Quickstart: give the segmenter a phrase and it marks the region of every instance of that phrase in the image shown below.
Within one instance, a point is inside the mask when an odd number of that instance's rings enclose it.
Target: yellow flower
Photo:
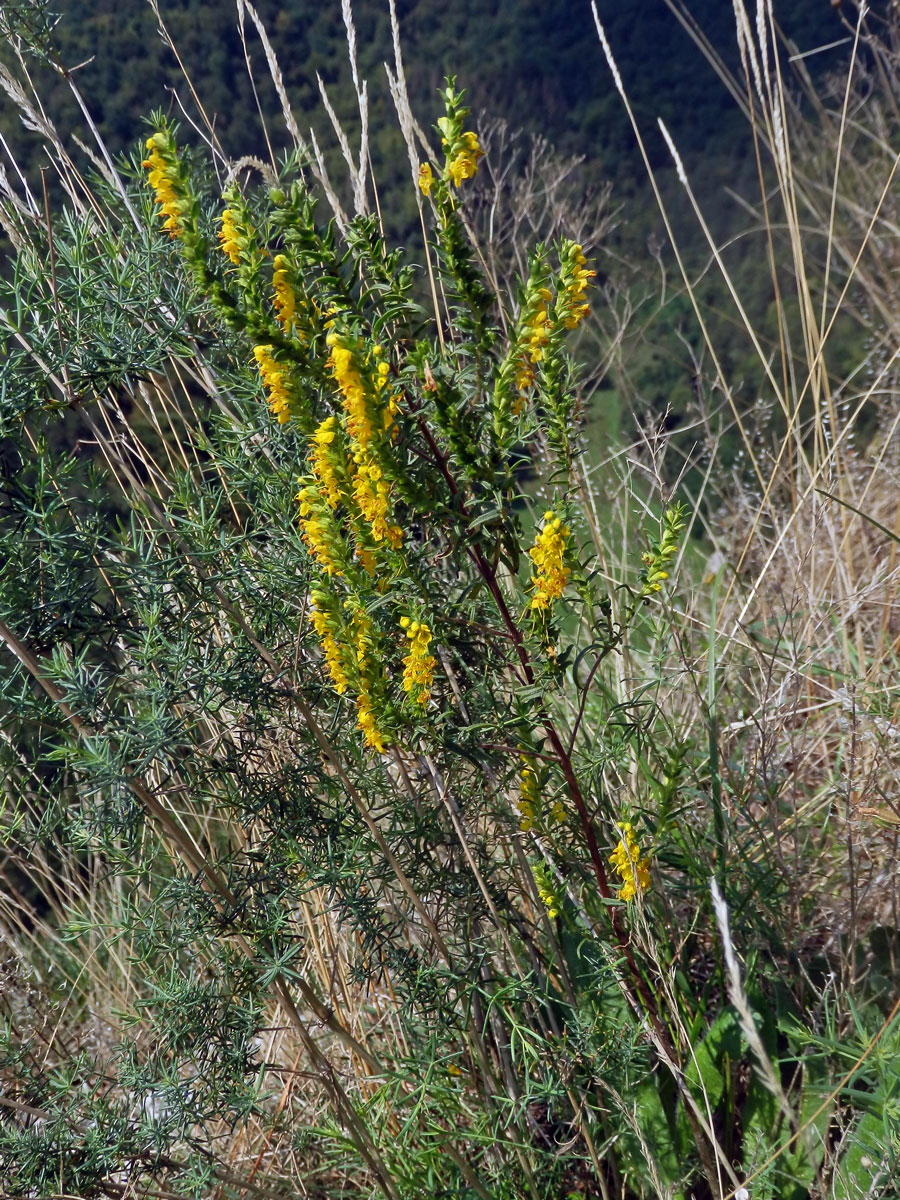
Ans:
[[[404,669],[402,683],[403,690],[424,707],[430,698],[430,688],[432,683],[437,660],[429,651],[432,634],[427,624],[405,616],[400,619],[401,628],[405,630],[409,644],[409,652],[404,658]]]
[[[375,385],[376,391],[380,391],[387,385],[390,374],[390,364],[381,358],[383,351],[381,347],[376,345],[373,349],[372,353],[378,361],[375,374]]]
[[[396,396],[390,393],[383,395],[390,384],[391,368],[381,346],[376,344],[366,353],[361,342],[350,343],[346,336],[333,329],[325,337],[331,353],[325,365],[331,370],[342,399],[343,406],[347,414],[347,432],[359,450],[365,453],[374,437],[384,435],[392,429],[394,416],[399,410]]]
[[[377,463],[359,450],[354,456],[353,498],[361,514],[368,524],[375,543],[387,542],[394,550],[402,547],[403,538],[402,529],[390,523],[390,487]]]
[[[540,781],[530,759],[526,755],[521,755],[522,768],[519,781],[520,794],[517,804],[520,817],[520,831],[527,832],[534,828],[537,822],[548,817],[551,824],[561,824],[565,819],[566,814],[563,806],[557,799],[551,806],[548,814],[544,814]]]
[[[261,377],[269,394],[268,405],[280,424],[286,424],[290,419],[290,411],[292,399],[285,370],[274,358],[274,347],[261,345],[255,347],[253,352],[259,367]]]
[[[560,306],[563,323],[567,329],[574,329],[588,315],[590,308],[584,298],[589,281],[597,275],[595,271],[587,269],[585,257],[581,245],[573,242],[565,242],[562,249],[560,282],[562,287]]]
[[[550,312],[552,293],[546,285],[546,274],[542,258],[536,258],[533,263],[517,325],[516,333],[507,361],[502,369],[501,392],[513,381],[518,394],[512,401],[512,415],[518,415],[523,408],[525,397],[534,384],[536,376],[535,365],[543,360],[553,327]]]
[[[516,387],[521,394],[528,391],[533,384],[535,379],[535,372],[533,364],[526,358],[522,358],[516,365],[515,378]],[[515,416],[519,414],[524,403],[524,397],[522,397],[514,407]]]
[[[427,162],[420,165],[418,172],[418,186],[423,195],[429,196],[434,182],[434,177],[431,166]]]
[[[341,648],[334,634],[335,620],[325,609],[313,608],[311,612],[311,620],[320,639],[325,656],[326,665],[336,691],[340,696],[345,693],[349,685],[348,677],[344,667]]]
[[[554,512],[548,511],[544,516],[541,530],[529,554],[537,570],[530,580],[534,590],[531,602],[531,609],[542,611],[550,608],[553,602],[561,596],[569,578],[569,572],[563,561],[570,530]]]
[[[520,777],[520,795],[517,807],[520,815],[520,828],[521,832],[527,832],[534,828],[535,820],[540,813],[541,804],[539,783],[537,775],[524,756],[522,758],[523,766]]]
[[[371,699],[367,692],[361,692],[357,700],[358,717],[357,722],[359,728],[362,732],[366,745],[381,754],[385,753],[386,749],[384,736],[378,728],[375,714],[371,703]]]
[[[545,905],[551,919],[556,918],[559,914],[558,899],[554,890],[543,885],[539,885],[539,895],[541,900]]]
[[[291,281],[288,260],[281,254],[275,256],[273,263],[274,270],[273,274],[274,302],[276,317],[286,333],[290,334],[293,325],[297,307],[296,297]]]
[[[660,539],[653,545],[652,549],[643,555],[644,568],[642,572],[642,584],[641,595],[645,597],[661,590],[663,582],[669,578],[668,569],[679,550],[680,536],[686,522],[686,509],[679,501],[665,510],[662,521],[663,530]]]
[[[234,265],[238,265],[240,261],[240,242],[241,234],[236,222],[234,212],[229,208],[225,208],[220,219],[221,227],[218,232],[218,237],[221,243],[222,250],[229,258]]]
[[[328,576],[335,575],[342,576],[343,572],[337,560],[339,553],[339,533],[335,526],[331,512],[323,501],[314,480],[305,481],[301,479],[302,487],[295,497],[299,504],[301,536],[310,553]]]
[[[330,332],[325,340],[331,352],[326,364],[331,370],[341,395],[347,416],[347,428],[351,439],[357,443],[362,450],[366,449],[373,435],[373,426],[367,400],[365,385],[357,363],[354,349],[347,345],[336,332]]]
[[[478,160],[484,153],[480,147],[476,134],[470,131],[462,134],[455,153],[447,168],[453,186],[459,187],[463,181],[473,177],[478,170]]]
[[[531,312],[526,314],[524,330],[525,340],[524,350],[530,363],[537,363],[543,360],[545,347],[549,341],[549,336],[552,329],[552,322],[548,313],[547,305],[552,298],[550,290],[543,287],[536,295],[537,307]]]
[[[310,617],[322,644],[326,666],[336,691],[340,695],[346,694],[353,679],[358,687],[356,702],[357,722],[367,746],[384,754],[389,738],[379,727],[376,711],[376,697],[380,670],[373,626],[357,600],[351,596],[343,606],[351,612],[349,637],[339,617],[331,610],[335,599],[323,590],[314,590],[311,594],[312,607]]]
[[[398,409],[394,395],[386,394],[392,370],[380,345],[374,344],[366,354],[361,342],[351,344],[344,335],[332,328],[325,340],[331,351],[327,362],[339,390],[346,415],[346,428],[351,442],[352,460],[352,497],[359,514],[370,530],[372,540],[377,544],[385,543],[398,550],[403,542],[402,530],[391,522],[391,489],[371,449],[373,441],[377,443],[393,428],[393,415]],[[375,561],[370,550],[366,548],[351,513],[351,522],[357,542],[360,560],[370,573]]]
[[[347,691],[348,681],[341,659],[340,647],[332,635],[328,632],[322,639],[323,649],[325,654],[326,664],[337,694],[342,695]]]
[[[630,901],[639,891],[644,892],[650,885],[649,860],[641,860],[639,846],[631,824],[626,822],[620,828],[622,836],[610,858],[610,862],[623,882],[618,897],[624,901]]]
[[[381,403],[381,395],[388,386],[390,382],[391,371],[390,364],[382,358],[383,350],[381,346],[375,345],[372,351],[376,364],[374,383],[376,395]],[[382,414],[382,432],[386,434],[390,433],[392,442],[397,437],[394,418],[401,411],[397,393],[389,392],[386,397],[386,402]]]
[[[354,614],[354,634],[359,682],[359,694],[357,700],[357,724],[362,732],[366,745],[380,753],[385,753],[386,735],[378,726],[372,682],[373,673],[378,667],[372,623],[361,609]]]
[[[174,147],[170,137],[161,130],[148,138],[145,145],[149,155],[142,162],[142,166],[148,170],[148,181],[154,192],[156,204],[160,207],[162,216],[166,218],[163,225],[173,239],[184,234],[183,218],[189,202],[177,193],[180,184]]]
[[[355,551],[357,559],[367,573],[371,576],[375,576],[377,565],[377,560],[374,552],[366,545],[358,530],[354,527],[353,531],[355,543]]]
[[[562,904],[562,899],[548,867],[543,863],[533,864],[532,869],[540,899],[547,909],[549,917],[553,919],[560,915]]]
[[[333,511],[341,503],[342,495],[339,473],[340,454],[335,441],[337,434],[335,416],[330,416],[321,422],[313,434],[312,443],[312,469],[321,486],[323,499]]]

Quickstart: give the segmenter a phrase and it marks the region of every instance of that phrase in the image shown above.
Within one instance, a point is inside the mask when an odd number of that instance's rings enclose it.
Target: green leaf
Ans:
[[[857,1200],[861,1197],[873,1194],[873,1181],[884,1156],[890,1145],[890,1131],[885,1118],[872,1112],[866,1112],[846,1139],[847,1149],[835,1166],[831,1181],[831,1196],[836,1200]]]
[[[707,1102],[714,1111],[723,1097],[727,1082],[724,1065],[726,1057],[733,1062],[740,1059],[742,1052],[742,1041],[736,1012],[730,1007],[721,1012],[713,1023],[704,1039],[694,1050],[691,1062],[685,1074],[685,1081],[695,1098],[702,1104]]]

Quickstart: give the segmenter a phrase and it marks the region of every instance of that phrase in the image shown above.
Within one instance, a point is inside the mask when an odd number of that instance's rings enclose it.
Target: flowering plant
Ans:
[[[37,843],[51,823],[75,878],[88,852],[110,890],[110,944],[129,961],[127,988],[148,1025],[97,1063],[0,1035],[0,1071],[44,1124],[0,1135],[14,1194],[120,1195],[125,1180],[154,1194],[239,1196],[260,1186],[217,1153],[222,1128],[239,1131],[278,1174],[280,1138],[288,1139],[305,1181],[322,1176],[352,1195],[495,1197],[642,1193],[647,1138],[654,1140],[654,1177],[715,1179],[717,1148],[703,1094],[734,1047],[733,1039],[696,1081],[691,1033],[703,1021],[693,984],[679,964],[659,986],[661,956],[682,953],[666,931],[667,882],[693,880],[701,834],[685,817],[684,791],[705,787],[693,750],[653,702],[654,653],[671,638],[670,596],[689,515],[680,502],[662,503],[651,535],[631,536],[612,570],[584,463],[576,340],[590,320],[595,272],[581,243],[564,235],[529,249],[514,296],[491,282],[471,237],[465,207],[487,158],[462,95],[447,83],[438,152],[426,163],[409,147],[426,237],[424,272],[390,247],[376,217],[330,212],[296,158],[256,187],[237,169],[223,191],[167,121],[156,118],[129,203],[142,211],[133,247],[119,231],[103,261],[118,282],[122,256],[141,264],[127,285],[143,299],[135,342],[122,343],[117,306],[103,335],[122,357],[82,376],[80,393],[47,330],[68,318],[58,288],[85,266],[57,235],[54,288],[33,310],[39,387],[14,355],[5,369],[19,398],[57,387],[56,407],[85,421],[112,474],[100,487],[41,443],[6,485],[17,520],[4,526],[0,636],[13,657],[3,696],[40,788],[64,798],[30,830]],[[120,386],[148,414],[146,427],[104,425]],[[715,810],[715,853],[729,833]],[[44,400],[22,422],[47,418]]]

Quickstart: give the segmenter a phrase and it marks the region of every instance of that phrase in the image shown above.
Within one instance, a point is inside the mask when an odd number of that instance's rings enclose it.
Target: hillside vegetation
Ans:
[[[182,60],[184,112],[125,68],[157,36],[134,19],[135,50],[103,64],[110,101],[94,128],[79,82],[54,73],[65,36],[90,39],[115,15],[95,5],[67,36],[33,3],[3,9],[13,59],[3,84],[37,140],[0,183],[7,260],[0,274],[0,972],[0,1192],[20,1198],[317,1198],[883,1200],[897,1195],[900,1160],[898,508],[897,62],[892,31],[855,10],[829,14],[851,38],[841,74],[792,77],[771,5],[749,14],[740,1],[728,11],[733,51],[695,64],[732,90],[754,153],[730,208],[701,189],[718,168],[680,150],[681,123],[650,128],[633,95],[622,25],[589,8],[583,31],[525,5],[484,10],[495,40],[423,3],[357,27],[350,6],[306,20],[239,7],[253,36],[253,85],[227,73],[241,44],[225,11],[199,31],[192,5],[162,13]],[[479,73],[509,79],[552,27],[560,96],[589,68],[603,83],[581,86],[627,129],[657,216],[623,235],[636,185],[616,169],[579,173],[567,132],[551,141],[476,109]],[[335,118],[310,118],[314,69],[334,86]],[[379,41],[388,92],[364,86]],[[256,95],[265,99],[271,156],[255,127]]]
[[[549,139],[564,152],[581,154],[600,176],[643,188],[633,136],[614,91],[599,65],[590,5],[546,5],[533,0],[501,0],[493,4],[440,5],[431,0],[407,0],[396,7],[403,30],[407,82],[413,104],[430,108],[446,74],[456,75],[475,106]],[[679,11],[698,24],[732,69],[739,69],[730,7],[708,0],[670,6],[663,0],[625,7],[603,0],[598,11],[618,51],[617,60],[640,123],[652,126],[661,115],[677,138],[686,161],[735,165],[735,149],[748,146],[747,128],[675,15]],[[71,70],[112,153],[128,148],[146,114],[148,96],[176,115],[181,102],[193,113],[189,87],[148,3],[115,4],[110,0],[60,0],[46,8],[55,23],[53,39],[60,65]],[[266,76],[262,47],[247,16],[244,40],[230,0],[180,0],[158,6],[166,31],[225,147],[232,156],[265,152],[257,99],[277,148],[287,144],[276,94]],[[285,87],[299,122],[327,130],[317,80],[320,75],[343,122],[352,128],[357,117],[339,0],[326,4],[262,1],[255,7],[279,50]],[[383,65],[393,57],[387,5],[364,4],[355,13],[360,71],[368,83],[373,108],[372,137],[396,143]],[[838,9],[820,0],[796,0],[779,15],[779,24],[799,52],[808,52],[849,37]],[[46,109],[58,119],[75,111],[65,80],[32,64]],[[803,60],[815,79],[834,67],[847,52],[847,43]],[[0,130],[14,146],[22,142],[15,109],[7,105],[0,119]],[[653,136],[651,151],[656,167],[668,165],[663,143]],[[379,163],[379,175],[393,178],[392,162]],[[247,68],[246,53],[257,76],[256,95]],[[32,4],[11,4],[10,11],[41,8]]]

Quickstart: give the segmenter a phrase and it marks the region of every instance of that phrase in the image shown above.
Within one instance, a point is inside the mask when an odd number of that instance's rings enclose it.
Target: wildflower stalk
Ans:
[[[640,969],[632,951],[630,938],[622,924],[620,910],[614,903],[608,903],[610,922],[616,943],[626,965],[631,982],[620,981],[636,1012],[644,1012],[650,1021],[657,1050],[674,1077],[686,1101],[686,1113],[701,1160],[711,1184],[717,1178],[715,1159],[709,1153],[710,1144],[718,1152],[717,1140],[711,1130],[705,1130],[692,1097],[683,1087],[680,1055],[665,1023],[656,997]],[[614,901],[594,824],[587,807],[569,750],[565,746],[546,707],[539,703],[536,712],[537,720],[545,731],[567,786],[588,851],[600,895],[607,902]],[[524,636],[510,613],[494,568],[485,556],[477,537],[467,547],[467,551],[490,592],[515,649],[525,684],[534,687],[536,680]],[[462,516],[468,519],[469,511],[444,456],[420,415],[419,426]],[[668,533],[684,518],[681,510],[665,526]],[[666,548],[665,561],[672,557],[671,536],[663,536]],[[636,611],[637,600],[630,612]]]
[[[576,810],[580,827],[585,840],[600,895],[606,901],[614,901],[595,827],[586,804],[571,756],[545,706],[538,704],[536,717],[547,736]],[[630,940],[622,925],[618,907],[609,904],[610,920],[616,941],[627,965],[635,991],[632,997],[638,1009],[644,1008],[652,1024],[657,1038],[673,1066],[677,1068],[678,1055],[660,1016],[655,996],[640,971],[631,949]],[[524,636],[509,610],[494,568],[485,556],[477,536],[467,547],[468,553],[489,590],[514,647],[521,671],[521,679],[527,686],[534,687],[536,680]],[[419,426],[440,471],[464,519],[469,518],[469,511],[450,470],[449,465],[424,421],[419,417]]]

